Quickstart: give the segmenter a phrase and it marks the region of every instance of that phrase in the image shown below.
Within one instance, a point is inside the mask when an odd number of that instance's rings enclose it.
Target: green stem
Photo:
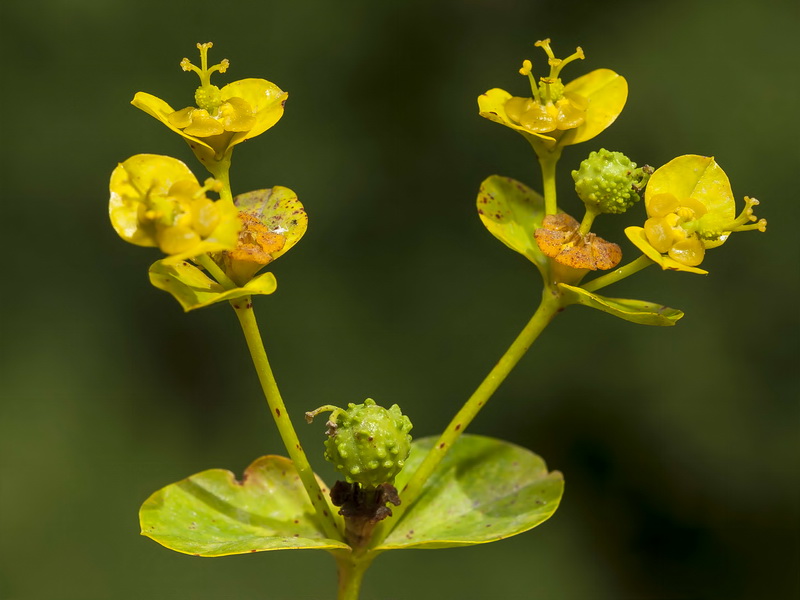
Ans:
[[[219,265],[207,254],[203,254],[192,258],[195,262],[205,268],[216,280],[219,283],[228,290],[237,288],[238,287],[225,273]]]
[[[382,523],[381,534],[375,536],[376,542],[382,541],[382,537],[391,530],[392,524],[398,522],[406,510],[412,506],[419,496],[425,484],[451,447],[483,407],[530,347],[539,335],[563,306],[559,295],[547,286],[543,293],[541,304],[530,320],[498,362],[452,420],[401,492],[402,505],[392,509],[394,515]]]
[[[584,235],[590,232],[593,222],[600,212],[597,208],[591,205],[587,205],[585,213],[579,228],[579,234]]]
[[[338,572],[338,585],[337,600],[358,600],[361,585],[365,572],[370,565],[375,555],[368,557],[341,553],[336,556]]]
[[[230,301],[238,317],[263,391],[279,433],[284,444],[322,524],[326,536],[333,539],[342,540],[342,535],[333,516],[333,509],[329,503],[327,495],[322,490],[311,467],[292,424],[280,393],[266,354],[252,306],[252,302],[249,296]]]
[[[640,257],[613,271],[595,279],[587,283],[582,286],[586,291],[593,292],[619,281],[655,263],[645,255],[641,255]]]
[[[229,175],[231,164],[232,148],[219,160],[215,160],[205,165],[208,169],[217,180],[221,182],[223,187],[220,193],[220,199],[223,200],[233,201]]]
[[[546,215],[556,214],[558,209],[557,206],[556,183],[556,166],[561,154],[561,148],[557,147],[551,151],[541,150],[536,146],[534,146],[542,170],[543,188]]]

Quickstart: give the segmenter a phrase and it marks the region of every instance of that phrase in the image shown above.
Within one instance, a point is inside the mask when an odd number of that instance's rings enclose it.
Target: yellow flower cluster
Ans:
[[[170,265],[204,253],[234,248],[237,242],[240,223],[237,210],[231,201],[212,201],[205,193],[211,190],[219,191],[219,183],[210,178],[202,187],[185,163],[167,156],[140,154],[132,157],[117,166],[111,175],[109,211],[112,226],[124,240],[140,246],[156,246],[169,256],[165,261]]]
[[[212,43],[197,44],[201,58],[199,68],[184,57],[181,67],[198,75],[201,82],[194,95],[196,105],[176,110],[159,98],[143,92],[136,93],[132,104],[148,113],[185,139],[200,160],[215,177],[201,185],[184,162],[166,156],[139,153],[118,165],[111,175],[109,209],[112,226],[123,239],[137,245],[159,247],[167,256],[156,269],[159,273],[188,259],[208,269],[220,268],[214,276],[223,281],[226,277],[237,285],[246,286],[261,268],[284,253],[300,239],[306,230],[307,218],[302,205],[292,190],[280,186],[239,195],[234,199],[230,190],[229,172],[233,147],[266,131],[280,119],[287,95],[274,84],[262,79],[243,79],[219,88],[211,83],[211,74],[227,72],[229,60],[208,66],[208,53]],[[205,280],[194,265],[182,264],[179,276],[172,273],[168,278],[170,291],[181,290],[178,295],[185,306],[198,307],[196,282]],[[210,190],[219,193],[222,199],[215,201],[206,196]],[[166,285],[162,275],[156,286]]]
[[[196,106],[175,110],[165,101],[148,93],[137,92],[131,104],[154,117],[186,140],[197,157],[215,176],[220,176],[221,163],[229,161],[233,147],[268,130],[281,118],[288,94],[267,80],[251,78],[233,82],[220,88],[210,83],[210,77],[214,72],[224,73],[230,67],[227,59],[209,68],[207,55],[213,43],[197,44],[201,58],[201,67],[196,67],[186,57],[180,62],[184,71],[193,71],[199,76],[201,85],[195,91]]]

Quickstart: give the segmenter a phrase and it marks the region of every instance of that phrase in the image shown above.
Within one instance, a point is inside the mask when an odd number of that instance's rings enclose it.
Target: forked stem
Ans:
[[[498,362],[452,420],[400,493],[401,505],[392,509],[393,516],[385,520],[376,536],[373,546],[381,542],[392,528],[419,497],[426,483],[452,446],[516,365],[541,333],[563,306],[559,294],[549,287],[544,288],[541,304],[530,320]]]

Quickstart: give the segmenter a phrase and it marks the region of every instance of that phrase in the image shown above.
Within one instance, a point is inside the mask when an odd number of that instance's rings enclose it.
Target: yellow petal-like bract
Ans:
[[[232,202],[221,200],[214,202],[206,196],[206,191],[217,183],[212,180],[202,187],[187,166],[177,159],[161,155],[139,154],[121,162],[112,173],[110,184],[109,217],[116,232],[126,241],[142,246],[158,246],[168,257],[165,262],[174,263],[208,252],[217,252],[235,247],[241,225],[237,217],[238,212]]]

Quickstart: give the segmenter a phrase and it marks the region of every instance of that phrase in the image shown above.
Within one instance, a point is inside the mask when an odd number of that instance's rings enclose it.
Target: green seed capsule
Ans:
[[[373,488],[384,483],[392,483],[404,465],[410,451],[412,424],[396,404],[389,409],[376,405],[372,399],[366,399],[363,404],[349,404],[346,410],[328,405],[306,415],[308,420],[319,412],[327,410],[332,411],[328,424],[328,438],[325,442],[325,458],[334,465],[349,483],[358,483],[362,486]]]
[[[640,200],[639,192],[643,189],[652,170],[648,167],[639,168],[622,153],[602,150],[590,153],[589,158],[581,162],[580,169],[571,172],[577,194],[588,207],[593,206],[602,213],[624,213],[634,204]]]

